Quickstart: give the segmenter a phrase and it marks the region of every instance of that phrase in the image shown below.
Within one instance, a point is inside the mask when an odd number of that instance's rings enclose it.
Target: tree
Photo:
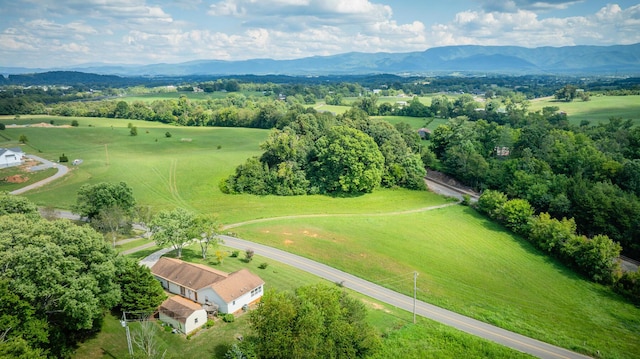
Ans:
[[[115,249],[117,236],[121,228],[131,222],[124,210],[117,205],[113,205],[105,208],[100,209],[98,214],[91,222],[92,226],[97,230],[103,233],[110,233],[112,237],[112,244]]]
[[[131,214],[135,208],[136,202],[133,196],[133,190],[124,182],[116,183],[103,182],[92,185],[88,184],[80,187],[77,196],[76,203],[72,208],[73,212],[91,220],[98,216],[101,210],[117,207],[126,214]]]
[[[137,136],[138,134],[137,128],[136,126],[132,126],[130,129],[130,135],[133,136]]]
[[[534,212],[530,204],[525,199],[513,199],[508,201],[503,205],[500,213],[504,224],[513,231],[519,234],[527,234],[529,221]]]
[[[201,250],[202,258],[206,259],[208,249],[210,245],[215,246],[218,242],[218,234],[220,228],[220,224],[216,222],[214,218],[205,215],[201,215],[196,217],[194,226],[192,229],[192,237],[197,240],[200,246]]]
[[[79,122],[78,121],[74,119],[73,121],[72,119],[71,126],[73,127],[77,127],[79,126]]]
[[[318,187],[325,193],[346,194],[366,193],[371,191],[380,184],[384,167],[384,158],[373,139],[364,133],[356,129],[343,126],[335,126],[330,129],[327,134],[319,139],[316,143],[313,163],[314,179]]]
[[[158,329],[156,324],[148,320],[144,320],[140,322],[140,326],[132,332],[131,337],[132,341],[142,354],[143,357],[149,359],[164,358],[166,354],[166,350],[161,354],[160,344],[157,338]]]
[[[105,310],[109,310],[120,302],[120,290],[116,282],[115,251],[105,243],[101,235],[88,226],[78,226],[67,220],[52,221],[18,214],[0,216],[0,267],[4,269],[0,273],[0,280],[6,280],[10,290],[32,306],[36,317],[47,322],[47,345],[52,357],[64,357],[77,341],[99,326]]]
[[[22,133],[19,137],[19,142],[25,144],[25,143],[29,141],[28,140],[27,136],[23,134]]]
[[[171,245],[177,252],[177,257],[180,258],[182,253],[182,248],[188,244],[193,237],[193,229],[196,225],[196,218],[193,213],[182,208],[177,208],[171,211],[164,210],[155,215],[151,222],[150,226],[153,238],[159,246]]]
[[[256,334],[255,350],[259,358],[362,358],[373,354],[381,345],[379,338],[372,327],[366,321],[366,310],[362,302],[352,298],[336,287],[329,287],[322,284],[298,288],[294,293],[269,291],[265,293],[257,310],[251,312],[250,323]]]
[[[166,295],[160,283],[152,274],[148,267],[140,265],[134,261],[126,257],[119,256],[116,260],[116,280],[120,288],[122,298],[118,308],[123,311],[133,311],[138,312],[153,313],[162,302],[166,299]]]
[[[37,206],[24,197],[10,195],[7,191],[2,191],[0,194],[0,216],[8,214],[23,214],[39,216],[39,214]]]

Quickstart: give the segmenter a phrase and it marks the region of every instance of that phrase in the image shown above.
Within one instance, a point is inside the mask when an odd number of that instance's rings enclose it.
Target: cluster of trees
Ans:
[[[253,335],[231,348],[225,357],[229,358],[363,358],[374,354],[381,346],[380,337],[366,321],[366,309],[362,302],[349,296],[337,287],[329,287],[325,285],[315,285],[298,288],[295,292],[286,292],[266,291],[258,308],[250,313],[250,319]]]
[[[545,212],[536,215],[532,206],[524,199],[510,199],[502,192],[490,190],[485,190],[477,202],[477,209],[504,225],[530,242],[539,249],[561,261],[596,282],[611,285],[620,293],[626,296],[635,302],[640,302],[640,272],[631,272],[621,273],[618,258],[622,249],[621,245],[605,235],[596,235],[591,238],[576,233],[577,228],[575,220],[564,218],[560,219],[552,218],[550,214]]]
[[[542,111],[527,113],[521,107],[500,115],[500,121],[470,120],[458,117],[435,129],[432,134],[430,148],[439,161],[434,166],[454,176],[466,184],[482,190],[489,189],[499,190],[509,197],[527,199],[536,213],[547,212],[554,218],[574,218],[578,233],[592,237],[603,234],[622,244],[624,254],[633,257],[640,257],[640,129],[632,127],[632,122],[616,119],[594,126],[583,124],[579,126],[570,125],[565,114],[559,113],[557,107],[546,107]]]
[[[263,156],[251,158],[237,168],[234,174],[221,182],[220,187],[224,193],[240,193],[288,195],[312,194],[316,193],[343,195],[366,193],[381,185],[387,187],[397,186],[414,189],[424,189],[423,177],[426,173],[420,155],[411,148],[419,147],[420,137],[406,125],[391,126],[387,121],[371,120],[364,111],[355,108],[335,118],[311,112],[301,113],[282,129],[274,129],[266,142],[260,146],[264,151]]]
[[[23,198],[1,193],[0,201],[0,356],[22,358],[62,358],[70,356],[77,342],[100,330],[105,311],[114,309],[152,312],[166,297],[159,283],[151,274],[149,269],[119,255],[104,241],[103,237],[89,226],[78,226],[67,220],[48,221],[41,217],[35,205]]]

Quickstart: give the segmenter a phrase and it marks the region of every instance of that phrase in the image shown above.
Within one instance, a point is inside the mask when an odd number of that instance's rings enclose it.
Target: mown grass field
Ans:
[[[622,118],[623,120],[632,119],[636,124],[640,123],[640,96],[613,96],[593,95],[590,101],[585,102],[579,99],[569,102],[560,102],[551,97],[536,99],[531,101],[530,111],[540,110],[544,107],[551,106],[557,106],[562,111],[566,112],[571,123],[577,125],[582,121],[588,121],[592,125],[608,122],[609,118]]]
[[[631,358],[637,355],[640,344],[637,339],[640,334],[640,309],[614,295],[605,287],[589,282],[536,250],[526,242],[512,235],[469,208],[454,206],[427,212],[382,216],[357,216],[349,217],[292,219],[267,223],[251,224],[233,229],[239,236],[312,258],[404,293],[412,295],[412,272],[418,270],[418,295],[420,299],[544,341],[592,355],[599,351],[603,357],[620,358]]]
[[[26,196],[40,205],[67,208],[74,202],[77,190],[82,184],[106,181],[125,181],[132,187],[139,204],[152,206],[154,210],[179,206],[199,212],[215,213],[225,225],[254,219],[313,214],[338,214],[342,216],[296,219],[290,218],[244,225],[233,229],[240,237],[274,245],[324,262],[406,293],[411,287],[411,272],[419,271],[419,294],[422,299],[528,335],[572,349],[592,354],[599,350],[604,357],[632,358],[640,351],[640,309],[628,304],[605,288],[582,279],[469,209],[457,206],[430,212],[391,215],[390,212],[413,210],[444,203],[444,199],[430,193],[401,190],[379,190],[372,194],[349,198],[335,198],[322,196],[282,197],[269,196],[223,195],[216,185],[248,157],[260,153],[258,144],[267,137],[268,131],[251,129],[213,128],[182,128],[153,123],[124,120],[79,118],[79,128],[7,128],[2,134],[10,138],[0,146],[14,146],[22,133],[28,137],[26,152],[54,159],[64,152],[70,159],[81,158],[84,162],[64,178]],[[395,326],[403,330],[389,334],[397,344],[423,335],[438,336],[434,356],[446,356],[450,336],[466,338],[452,346],[463,352],[469,337],[432,324],[406,329],[406,321]],[[19,122],[49,122],[52,118],[55,124],[71,123],[72,118],[24,117]],[[138,127],[138,136],[129,136],[128,122]],[[286,269],[279,272],[286,283],[292,282]],[[0,118],[5,125],[17,122],[13,117]],[[155,249],[131,255],[139,259]],[[307,282],[304,276],[293,274],[301,283]],[[279,284],[277,279],[269,278],[275,289]],[[389,320],[379,317],[373,322],[382,323]],[[279,268],[273,262],[267,270]],[[172,133],[171,139],[164,136],[167,131]]]

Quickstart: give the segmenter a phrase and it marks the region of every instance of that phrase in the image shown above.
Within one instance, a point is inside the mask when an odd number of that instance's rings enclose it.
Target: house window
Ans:
[[[198,322],[198,318],[195,318],[194,321],[195,324],[199,323]]]
[[[251,291],[251,297],[252,297],[259,294],[262,290],[262,287],[261,286],[256,288]]]
[[[235,299],[232,303],[234,306],[236,303]]]
[[[185,287],[181,286],[180,287],[180,294],[183,296],[185,296],[186,292],[185,291]]]

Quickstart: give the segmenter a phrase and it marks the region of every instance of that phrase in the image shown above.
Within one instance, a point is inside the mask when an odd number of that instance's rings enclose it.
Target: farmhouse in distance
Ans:
[[[0,148],[0,168],[4,168],[16,166],[21,165],[24,158],[24,152],[19,148]]]

